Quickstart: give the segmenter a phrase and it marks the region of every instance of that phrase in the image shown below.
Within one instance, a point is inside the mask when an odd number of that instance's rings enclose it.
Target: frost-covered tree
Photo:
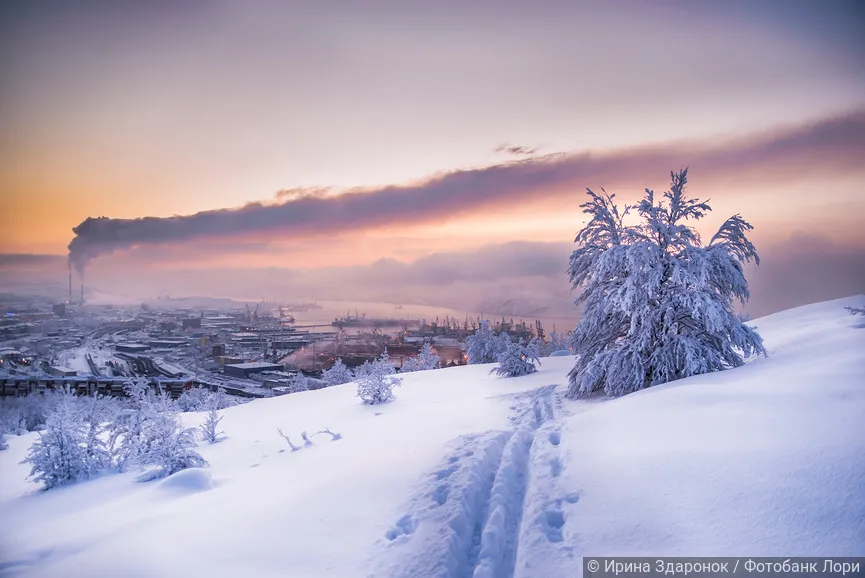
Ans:
[[[743,265],[752,260],[759,264],[757,252],[745,234],[753,227],[737,214],[726,221],[706,245],[687,221],[700,219],[711,209],[706,202],[686,197],[687,170],[672,174],[671,190],[659,201],[648,188],[640,204],[620,210],[611,194],[588,191],[589,201],[580,206],[592,219],[577,235],[575,241],[579,245],[570,258],[569,277],[573,288],[581,290],[576,304],[584,304],[585,311],[573,333],[572,345],[579,358],[569,374],[569,397],[585,396],[602,389],[609,396],[619,396],[657,384],[698,374],[741,366],[749,355],[766,354],[760,336],[732,313],[733,301],[747,302],[749,294]],[[642,222],[626,226],[625,217],[634,210]]]
[[[384,375],[391,375],[396,373],[396,369],[390,360],[387,348],[385,348],[381,355],[376,360],[374,364],[376,367],[374,372]]]
[[[482,320],[478,330],[466,340],[468,363],[473,364],[494,363],[506,349],[508,345],[512,341],[510,336],[505,330],[497,335],[491,329],[487,320]]]
[[[202,439],[212,444],[217,442],[224,433],[218,429],[223,416],[220,412],[220,402],[219,395],[224,393],[220,391],[215,394],[211,394],[208,401],[207,412],[204,423],[200,426],[199,431]]]
[[[146,439],[145,432],[148,420],[152,418],[155,411],[152,393],[146,379],[134,378],[127,381],[124,385],[124,391],[127,395],[126,406],[117,413],[111,426],[111,432],[108,444],[113,456],[113,461],[121,473],[135,463],[138,456],[143,452]]]
[[[495,334],[489,326],[488,320],[480,320],[480,326],[475,333],[469,336],[466,340],[466,351],[469,364],[477,364],[492,363],[496,361],[496,357],[491,346],[491,342],[495,339]]]
[[[97,394],[97,395],[79,398],[78,403],[80,407],[81,417],[84,423],[86,435],[85,450],[89,470],[88,475],[92,476],[111,466],[112,459],[111,450],[107,441],[111,438],[108,434],[110,426],[119,408],[112,398]]]
[[[208,403],[211,392],[206,387],[192,387],[181,394],[175,402],[181,412],[195,412],[204,410]]]
[[[354,373],[354,379],[358,379],[372,374],[375,370],[375,366],[374,362],[366,361],[363,364],[355,368]]]
[[[357,379],[357,396],[360,397],[364,404],[378,404],[390,401],[393,397],[393,388],[402,384],[402,379],[393,375],[393,368],[389,363],[385,364],[374,363],[368,374],[362,376]]]
[[[0,433],[7,433],[17,435],[22,435],[28,432],[38,430],[46,423],[47,415],[54,409],[62,394],[52,391],[48,391],[42,394],[30,394],[22,397],[6,398],[0,398]]]
[[[424,343],[421,353],[419,357],[421,360],[423,369],[426,370],[436,369],[440,366],[441,360],[440,356],[433,351],[430,343]]]
[[[539,344],[537,339],[533,338],[526,344],[521,340],[518,342],[509,342],[504,351],[500,354],[497,367],[493,368],[490,372],[505,377],[515,377],[527,375],[537,371],[537,365],[540,365],[539,354]]]
[[[323,372],[323,380],[330,386],[348,383],[354,380],[354,376],[351,371],[343,362],[339,357],[331,367]]]
[[[404,360],[399,370],[400,373],[407,373],[412,372],[421,371],[423,367],[423,361],[417,356]]]
[[[433,353],[430,343],[425,343],[419,355],[411,358],[405,361],[400,369],[401,373],[429,370],[439,368],[441,360],[439,355]]]
[[[23,463],[31,464],[30,478],[43,483],[45,490],[86,478],[92,474],[94,467],[88,455],[88,427],[84,420],[75,394],[70,389],[65,389],[60,396],[58,402],[47,417],[45,431],[39,433],[39,438],[31,447]]]
[[[290,377],[288,380],[288,385],[289,393],[295,393],[310,390],[309,385],[306,376],[299,372]]]
[[[207,462],[196,450],[196,433],[194,428],[183,428],[175,411],[166,410],[154,415],[147,423],[145,430],[145,442],[142,450],[137,459],[138,464],[160,467],[160,475],[167,476],[187,468],[207,466]]]

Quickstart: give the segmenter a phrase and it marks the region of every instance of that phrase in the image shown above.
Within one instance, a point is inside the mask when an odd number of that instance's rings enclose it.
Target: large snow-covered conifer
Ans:
[[[758,254],[746,235],[753,227],[738,214],[726,220],[706,245],[687,221],[700,219],[711,209],[706,202],[686,197],[687,170],[672,174],[671,188],[660,201],[648,188],[640,204],[621,210],[604,190],[600,195],[588,190],[589,201],[581,206],[592,219],[575,237],[579,246],[570,257],[569,277],[573,288],[581,291],[576,303],[585,305],[585,311],[573,333],[573,347],[579,358],[569,374],[569,397],[585,396],[602,389],[609,396],[622,395],[657,384],[698,374],[741,366],[745,357],[765,353],[760,336],[732,313],[734,300],[747,301],[749,294],[743,265],[752,260],[759,264]],[[642,222],[627,226],[624,218],[635,209]]]

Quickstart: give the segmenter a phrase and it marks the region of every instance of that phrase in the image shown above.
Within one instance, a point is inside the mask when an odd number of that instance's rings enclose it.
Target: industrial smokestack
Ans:
[[[84,303],[84,285],[82,280],[81,287],[81,301],[80,301],[83,306]]]
[[[71,304],[72,302],[73,295],[72,294],[72,271],[70,267],[69,272],[69,290],[68,303]]]

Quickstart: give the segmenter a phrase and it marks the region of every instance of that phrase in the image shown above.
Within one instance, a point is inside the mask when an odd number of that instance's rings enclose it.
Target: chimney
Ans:
[[[81,286],[81,303],[83,306],[84,302],[84,285],[82,281]]]
[[[72,304],[72,272],[70,267],[69,274],[69,294],[68,303]]]

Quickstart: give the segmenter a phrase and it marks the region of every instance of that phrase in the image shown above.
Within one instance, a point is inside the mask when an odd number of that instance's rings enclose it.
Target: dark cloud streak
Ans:
[[[556,154],[510,162],[487,167],[445,173],[419,183],[324,196],[321,189],[305,189],[283,195],[291,200],[277,204],[252,203],[240,208],[206,211],[191,215],[162,218],[148,217],[133,219],[89,218],[73,229],[75,236],[69,244],[70,261],[81,273],[88,260],[141,245],[185,242],[194,239],[240,236],[254,232],[265,232],[282,238],[303,237],[407,223],[441,221],[491,206],[531,201],[589,187],[635,184],[687,165],[704,183],[737,175],[763,174],[774,181],[780,176],[770,171],[789,174],[793,171],[826,174],[862,169],[861,159],[865,157],[865,111],[857,111],[820,122],[720,144],[684,143],[646,147],[599,154]]]

